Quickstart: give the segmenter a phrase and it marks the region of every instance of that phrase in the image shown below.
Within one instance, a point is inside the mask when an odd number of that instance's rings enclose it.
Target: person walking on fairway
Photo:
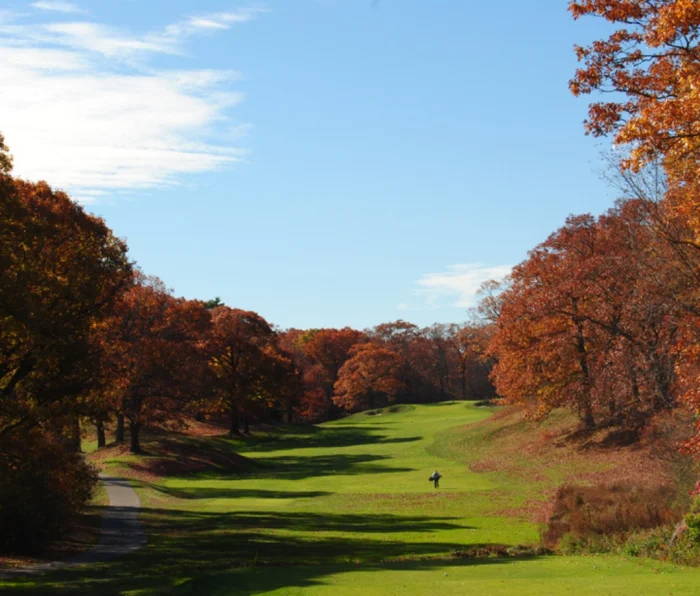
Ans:
[[[430,477],[429,476],[429,481],[433,481],[434,485],[434,488],[439,488],[439,479],[442,477],[436,469]]]

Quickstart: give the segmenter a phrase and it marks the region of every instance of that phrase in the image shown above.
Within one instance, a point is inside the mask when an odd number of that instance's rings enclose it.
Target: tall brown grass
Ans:
[[[552,513],[543,534],[544,544],[549,548],[555,548],[563,536],[568,535],[579,541],[584,542],[601,537],[621,539],[632,531],[659,527],[678,521],[682,516],[682,512],[674,509],[671,504],[675,500],[677,489],[671,486],[647,488],[619,485],[577,486],[570,483],[559,488],[556,495]]]

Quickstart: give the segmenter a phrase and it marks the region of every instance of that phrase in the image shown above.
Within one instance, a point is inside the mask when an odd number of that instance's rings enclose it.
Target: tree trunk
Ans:
[[[238,410],[236,406],[232,406],[230,409],[230,427],[229,436],[240,436],[239,423],[239,419]]]
[[[103,422],[100,421],[96,423],[97,445],[98,449],[102,448],[106,446],[106,440],[105,427]]]
[[[292,424],[293,420],[293,410],[292,401],[288,400],[287,404],[286,413],[287,422],[288,424]]]
[[[462,400],[467,400],[467,372],[466,361],[461,362],[461,386]]]
[[[580,414],[586,428],[591,429],[595,427],[595,421],[592,408],[591,391],[592,385],[590,371],[588,364],[585,338],[583,324],[577,317],[573,317],[577,328],[577,348],[580,368],[582,375],[583,394],[579,400]],[[572,304],[576,313],[578,300],[574,298]]]
[[[141,424],[131,420],[129,425],[131,444],[130,451],[135,454],[141,454],[140,435],[140,430]]]
[[[243,415],[244,433],[246,435],[250,434],[249,423],[248,417],[246,413]]]
[[[123,443],[125,439],[125,421],[124,414],[117,414],[117,425],[115,435],[115,442],[119,444]]]
[[[653,407],[655,412],[671,409],[674,405],[668,371],[671,367],[668,366],[656,356],[652,356],[650,364],[654,374],[655,383],[657,389],[653,401]]]
[[[73,451],[77,453],[81,453],[81,433],[79,416],[76,413],[72,418],[71,427],[70,446]]]

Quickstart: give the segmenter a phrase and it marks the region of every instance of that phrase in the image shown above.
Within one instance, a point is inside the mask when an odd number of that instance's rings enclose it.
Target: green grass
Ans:
[[[490,410],[459,403],[407,407],[368,415],[361,414],[317,427],[285,428],[244,440],[181,438],[196,458],[236,451],[250,460],[236,474],[219,467],[185,477],[156,478],[142,473],[159,458],[122,456],[104,462],[111,473],[141,474],[134,483],[141,495],[149,545],[129,557],[107,564],[63,571],[0,585],[7,593],[194,594],[424,594],[437,590],[442,594],[483,593],[543,593],[627,594],[696,593],[700,571],[617,558],[511,557],[462,558],[459,553],[477,546],[533,544],[538,540],[537,524],[512,512],[541,496],[541,488],[558,484],[573,464],[554,461],[543,470],[534,470],[525,452],[515,455],[521,475],[470,471],[467,464],[488,455],[487,446],[507,439],[518,428],[495,424],[464,426],[490,416]],[[427,479],[436,467],[444,476],[437,491]],[[145,448],[157,451],[156,439]]]
[[[698,575],[697,570],[661,564],[600,557],[543,557],[535,559],[482,559],[470,561],[422,561],[375,565],[334,567],[319,569],[299,567],[280,570],[265,568],[233,572],[183,583],[173,594],[206,594],[220,596],[235,594],[252,594],[321,596],[330,594],[334,596],[375,595],[415,595],[438,594],[442,596],[473,594],[536,596],[551,594],[630,596],[665,594],[694,595],[698,593]]]

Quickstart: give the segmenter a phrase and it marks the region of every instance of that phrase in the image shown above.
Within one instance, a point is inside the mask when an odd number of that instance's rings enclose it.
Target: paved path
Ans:
[[[110,502],[102,516],[100,538],[98,543],[90,550],[60,561],[45,563],[8,570],[5,574],[33,574],[51,570],[80,565],[110,561],[140,548],[146,544],[145,534],[138,518],[140,509],[140,499],[127,480],[100,474],[100,478],[105,486]]]

